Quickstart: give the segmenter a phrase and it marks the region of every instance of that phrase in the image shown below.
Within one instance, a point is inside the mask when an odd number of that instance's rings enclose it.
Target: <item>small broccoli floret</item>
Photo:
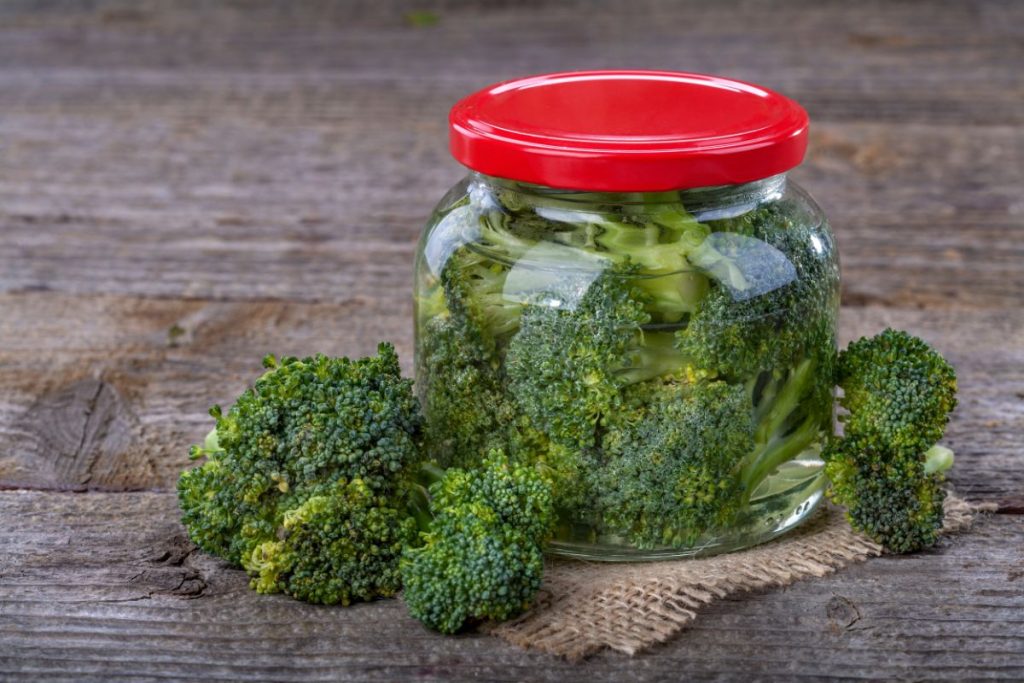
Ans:
[[[595,427],[619,402],[619,390],[624,383],[618,371],[629,363],[643,324],[649,321],[649,316],[643,309],[642,298],[626,279],[612,271],[600,275],[589,287],[577,303],[564,302],[564,306],[548,302],[529,306],[524,310],[519,331],[510,341],[506,358],[506,369],[511,393],[518,405],[536,428],[556,443],[580,450],[595,447],[597,438]]]
[[[524,611],[530,604],[540,585],[543,569],[542,545],[552,532],[554,517],[550,487],[534,468],[510,463],[502,451],[491,451],[477,470],[448,469],[443,479],[431,485],[431,507],[434,517],[421,547],[407,549],[401,565],[404,586],[403,597],[412,615],[430,628],[445,633],[455,633],[468,623],[489,620],[506,620]]]
[[[522,304],[505,294],[505,285],[509,270],[508,266],[483,255],[466,245],[456,249],[449,258],[441,274],[441,284],[444,289],[446,302],[451,312],[465,317],[492,340],[500,339],[517,328]]]
[[[690,258],[711,276],[711,288],[686,327],[678,332],[678,346],[699,368],[741,381],[754,376],[761,370],[794,366],[809,353],[814,353],[826,346],[834,347],[832,336],[835,298],[838,290],[838,268],[828,232],[793,221],[782,203],[772,203],[748,214],[744,221],[729,221],[718,227],[749,232],[714,232]]]
[[[953,368],[926,343],[906,333],[887,329],[881,334],[852,343],[838,358],[838,382],[845,395],[839,402],[848,412],[840,418],[844,424],[844,436],[833,438],[823,453],[830,485],[827,494],[835,502],[846,507],[850,524],[894,552],[909,552],[934,545],[943,521],[944,473],[952,464],[952,451],[938,444],[955,403],[956,380]]]
[[[423,325],[417,360],[420,367],[420,393],[425,416],[424,445],[428,457],[445,466],[461,466],[473,462],[501,431],[509,420],[501,370],[491,343],[486,342],[483,333],[464,316],[445,313],[427,320]]]
[[[933,546],[943,525],[944,471],[952,465],[951,451],[939,446],[913,457],[899,457],[892,451],[881,449],[855,437],[842,437],[831,442],[823,454],[826,464],[825,473],[830,482],[828,494],[832,501],[847,508],[847,517],[852,527],[897,553],[906,553]]]
[[[432,314],[422,322],[417,359],[421,380],[419,387],[425,416],[424,444],[428,457],[445,466],[461,466],[472,463],[495,441],[511,419],[504,392],[504,380],[498,348],[502,336],[518,327],[520,305],[507,303],[502,290],[507,268],[493,264],[487,265],[467,247],[459,247],[454,251],[442,272],[438,291],[442,293],[443,304],[433,303]]]
[[[888,329],[873,338],[864,338],[850,344],[839,358],[837,382],[844,392],[839,404],[849,412],[840,417],[847,433],[875,441],[887,450],[898,449],[921,454],[942,438],[951,411],[955,408],[957,386],[955,372],[951,365],[922,340],[902,331]]]
[[[415,541],[418,532],[416,523],[405,508],[396,509],[394,497],[376,495],[360,479],[349,482],[338,481],[332,490],[309,498],[299,506],[286,511],[281,522],[279,540],[262,541],[249,555],[242,558],[242,565],[254,578],[254,588],[261,593],[285,593],[298,599],[314,603],[348,605],[354,600],[368,600],[395,595],[401,584],[398,562],[404,547]]]
[[[265,359],[268,370],[226,413],[216,407],[210,412],[217,420],[215,435],[192,454],[208,458],[203,465],[182,473],[177,486],[183,522],[196,545],[250,571],[257,589],[282,592],[317,602],[342,602],[395,593],[398,549],[411,535],[406,508],[406,483],[421,460],[418,445],[421,417],[409,380],[401,379],[397,355],[390,344],[380,344],[377,356],[356,360],[324,357]]]
[[[643,549],[665,544],[676,547],[692,543],[710,529],[730,522],[743,503],[741,469],[755,442],[748,393],[742,385],[731,386],[723,382],[684,383],[653,381],[626,389],[628,408],[610,417],[603,443],[605,463],[591,471],[598,508],[604,512],[602,522],[607,529]]]
[[[551,475],[559,509],[575,510],[591,497],[584,472],[592,466],[591,456],[599,445],[602,421],[621,406],[620,388],[647,374],[637,363],[653,357],[640,357],[641,326],[650,319],[643,307],[643,297],[616,270],[598,275],[575,305],[555,306],[549,300],[525,307],[519,331],[510,340],[505,360],[508,397],[518,415],[510,436],[511,450],[517,458],[538,464]]]

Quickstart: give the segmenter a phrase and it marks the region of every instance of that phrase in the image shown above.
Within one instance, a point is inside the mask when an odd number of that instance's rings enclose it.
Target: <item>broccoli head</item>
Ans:
[[[472,463],[490,446],[512,418],[504,394],[504,380],[498,348],[504,337],[518,326],[520,305],[509,303],[502,292],[508,268],[499,264],[486,262],[467,246],[455,248],[441,273],[438,290],[444,299],[441,305],[434,305],[422,321],[418,341],[417,363],[421,380],[419,387],[425,417],[424,444],[428,457],[445,466],[462,466]]]
[[[654,380],[626,388],[627,407],[611,417],[603,441],[605,463],[589,471],[605,529],[644,549],[663,544],[676,547],[694,542],[707,531],[732,520],[743,500],[741,468],[754,447],[754,433],[748,394],[744,386],[715,381],[699,381],[694,383]]]
[[[554,517],[550,487],[534,468],[511,463],[502,451],[489,452],[477,469],[467,470],[452,468],[430,488],[433,519],[420,547],[408,548],[400,566],[404,585],[403,597],[412,615],[430,628],[445,633],[455,633],[467,623],[511,618],[527,608],[540,586],[543,570],[542,545],[552,532]]]
[[[277,539],[263,541],[242,559],[242,565],[254,578],[254,588],[261,593],[284,593],[306,602],[347,605],[354,600],[365,600],[393,595],[400,585],[399,560],[404,547],[415,541],[418,532],[416,522],[406,509],[396,507],[393,498],[373,493],[361,479],[336,481],[333,490],[308,498],[301,504],[284,512]]]
[[[616,407],[623,382],[619,372],[629,364],[643,325],[650,320],[640,294],[617,271],[609,271],[597,276],[577,302],[545,301],[524,308],[519,330],[509,343],[506,359],[506,367],[511,395],[534,426],[556,443],[580,450],[595,447],[597,437],[595,426]]]
[[[711,287],[684,329],[677,333],[679,347],[698,368],[741,381],[756,375],[762,370],[794,366],[809,354],[834,354],[834,313],[838,287],[838,268],[829,231],[793,220],[784,202],[769,203],[739,219],[712,222],[715,231],[690,255],[691,261],[709,275]]]
[[[956,378],[953,368],[922,340],[900,331],[888,329],[877,336],[856,341],[838,356],[838,383],[845,395],[839,402],[848,412],[840,417],[844,425],[844,436],[833,438],[823,452],[829,482],[828,497],[845,508],[851,525],[894,552],[909,552],[933,545],[943,522],[944,473],[952,464],[953,452],[935,443],[942,437],[951,410],[955,407]]]
[[[955,372],[951,365],[922,340],[902,331],[888,329],[873,338],[864,338],[850,344],[839,357],[837,381],[844,394],[839,403],[848,413],[840,417],[846,432],[875,442],[884,450],[905,449],[919,456],[942,437],[951,411],[955,408],[957,386]]]
[[[418,442],[422,417],[409,380],[401,379],[396,350],[389,344],[380,344],[377,356],[356,360],[323,357],[266,359],[267,372],[226,411],[213,407],[216,428],[204,446],[192,449],[195,457],[207,456],[205,464],[182,473],[177,486],[183,522],[192,540],[203,549],[251,571],[256,589],[269,592],[282,591],[303,599],[335,603],[393,594],[398,588],[397,574],[398,550],[415,531],[407,522],[407,485],[421,460]]]
[[[852,527],[880,543],[892,552],[905,553],[933,546],[943,525],[944,471],[952,465],[951,451],[938,445],[914,457],[900,457],[891,451],[853,436],[835,439],[826,447],[823,457],[826,461],[825,473],[829,481],[828,495],[832,501],[847,508],[847,517]]]

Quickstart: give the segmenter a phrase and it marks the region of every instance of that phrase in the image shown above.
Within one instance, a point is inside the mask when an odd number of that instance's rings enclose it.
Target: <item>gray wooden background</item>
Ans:
[[[1024,168],[1024,2],[494,2],[1,2],[0,7],[0,680],[567,680],[1024,679]],[[238,395],[266,352],[363,355],[386,337],[411,361],[411,261],[420,224],[461,171],[446,153],[446,109],[459,97],[494,80],[551,69],[649,67],[721,73],[775,87],[804,103],[813,119],[810,158],[795,174],[832,216],[844,261],[843,339],[899,325],[932,341],[961,371],[962,400],[947,438],[959,455],[952,482],[969,499],[1001,504],[972,534],[916,556],[879,559],[826,579],[716,604],[676,640],[634,660],[605,653],[578,667],[476,634],[444,639],[424,631],[396,600],[341,609],[313,607],[248,591],[244,575],[192,550],[177,522],[173,483],[210,423],[205,409]]]

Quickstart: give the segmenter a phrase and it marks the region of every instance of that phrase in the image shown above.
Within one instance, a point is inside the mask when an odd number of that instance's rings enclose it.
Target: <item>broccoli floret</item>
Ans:
[[[837,381],[844,394],[839,403],[848,413],[839,417],[847,433],[877,442],[879,448],[905,450],[919,455],[936,443],[943,435],[951,411],[955,408],[957,385],[955,371],[951,365],[922,340],[905,332],[888,329],[873,338],[864,338],[850,344],[839,357]]]
[[[952,466],[951,450],[936,446],[913,457],[898,457],[893,451],[878,448],[863,440],[850,436],[833,440],[822,454],[826,464],[825,470],[829,483],[828,496],[835,503],[847,508],[847,518],[851,526],[896,553],[906,553],[933,546],[943,525],[944,471]]]
[[[644,548],[665,545],[676,547],[693,544],[704,534],[729,524],[750,500],[760,484],[780,466],[826,438],[831,420],[830,380],[818,374],[816,361],[808,358],[794,369],[763,373],[755,383],[731,384],[689,371],[681,377],[669,376],[626,387],[623,391],[623,407],[606,420],[602,443],[604,458],[598,466],[589,468],[592,490],[606,530]]]
[[[495,355],[479,330],[465,316],[446,313],[427,320],[423,325],[417,361],[420,367],[420,394],[426,419],[424,433],[424,447],[429,458],[445,466],[463,466],[474,461],[503,428],[508,419],[501,371]]]
[[[744,386],[715,381],[691,383],[654,381],[632,386],[625,391],[627,408],[611,416],[603,442],[605,463],[590,472],[604,527],[639,547],[648,548],[658,545],[678,546],[692,543],[711,528],[730,522],[743,502],[741,468],[754,446],[754,433],[748,394]]]
[[[636,360],[642,325],[650,319],[643,307],[642,296],[615,272],[605,272],[593,281],[575,305],[556,306],[549,300],[524,308],[519,331],[510,340],[505,361],[509,397],[520,417],[514,425],[520,433],[512,436],[515,443],[531,442],[536,450],[513,447],[513,454],[546,467],[553,477],[559,509],[573,510],[589,498],[584,473],[590,466],[590,458],[600,443],[600,430],[603,419],[616,410],[621,402],[620,390],[630,379],[626,372],[641,373],[633,364]]]
[[[596,446],[595,425],[619,403],[619,390],[624,384],[620,371],[628,366],[641,334],[641,326],[649,321],[649,315],[644,311],[642,299],[626,279],[613,272],[606,272],[595,279],[578,302],[545,301],[524,310],[519,331],[510,341],[506,359],[509,389],[517,403],[536,428],[548,435],[554,442],[580,449]]]
[[[684,329],[678,332],[678,346],[699,368],[741,381],[754,376],[761,370],[794,366],[809,353],[834,353],[834,310],[838,287],[838,266],[832,256],[834,250],[827,232],[792,220],[783,202],[766,205],[747,215],[742,221],[734,220],[712,226],[746,232],[714,232],[690,258],[711,276],[711,287]]]
[[[397,576],[398,549],[416,533],[407,520],[407,484],[421,460],[418,442],[422,418],[409,381],[401,378],[394,346],[380,344],[377,356],[356,360],[325,357],[265,359],[268,371],[225,412],[215,406],[210,412],[217,420],[214,434],[203,447],[195,447],[192,455],[207,458],[205,464],[182,473],[178,483],[179,502],[188,534],[198,546],[250,571],[255,589],[267,592],[282,591],[310,601],[340,603],[394,594],[399,586]]]
[[[518,327],[522,304],[505,294],[505,285],[509,272],[508,266],[479,253],[469,246],[462,246],[453,251],[442,271],[440,278],[449,311],[470,320],[479,331],[486,335],[488,343],[495,343]]]
[[[441,480],[431,485],[431,508],[434,518],[421,546],[407,550],[401,564],[404,586],[403,597],[412,615],[430,628],[446,633],[455,633],[468,623],[486,620],[504,620],[519,614],[528,607],[540,586],[543,570],[542,545],[552,532],[554,516],[550,486],[534,468],[511,463],[502,451],[490,451],[476,470],[449,469]]]
[[[354,600],[365,600],[393,595],[400,585],[399,560],[404,547],[415,540],[418,526],[405,508],[397,509],[393,497],[374,494],[361,479],[338,481],[333,490],[308,498],[300,505],[284,512],[280,528],[279,540],[267,540],[257,545],[249,555],[242,558],[242,565],[254,578],[254,588],[261,593],[285,593],[298,599],[314,603],[347,605]]]
[[[944,432],[950,411],[955,407],[956,378],[954,368],[924,342],[906,333],[887,329],[881,334],[852,343],[838,358],[838,383],[845,393],[840,403],[848,412],[840,418],[844,425],[844,436],[833,438],[823,453],[829,483],[828,496],[835,502],[846,507],[850,524],[894,552],[909,552],[934,545],[943,521],[944,473],[952,464],[952,451],[936,444]]]
[[[422,319],[417,358],[421,377],[420,394],[426,419],[424,441],[428,457],[445,466],[462,466],[473,463],[495,441],[511,420],[504,392],[504,379],[498,349],[501,336],[518,327],[520,305],[509,303],[503,294],[503,283],[507,275],[507,267],[485,261],[464,245],[453,252],[442,272],[438,289],[443,299],[442,304],[432,303],[430,314]],[[421,302],[422,307],[432,302]]]

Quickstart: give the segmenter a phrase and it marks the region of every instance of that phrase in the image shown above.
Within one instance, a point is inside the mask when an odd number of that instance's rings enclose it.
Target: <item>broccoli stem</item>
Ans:
[[[224,449],[220,447],[219,440],[216,427],[206,434],[204,441],[203,446],[192,446],[189,453],[190,459],[196,459],[212,455],[216,453],[223,452]]]
[[[807,415],[793,428],[788,428],[810,386],[815,380],[816,361],[812,358],[806,358],[795,366],[780,388],[773,382],[768,386],[758,402],[760,410],[754,411],[758,420],[755,436],[757,447],[743,464],[741,477],[747,501],[759,484],[781,465],[793,458],[816,441],[820,437],[821,426],[814,415]]]
[[[936,444],[926,451],[924,468],[925,474],[933,474],[946,471],[953,466],[954,458],[954,452],[950,449],[944,446]]]
[[[813,417],[808,416],[797,429],[782,438],[774,440],[760,451],[753,463],[744,472],[742,478],[745,501],[749,501],[753,493],[762,482],[775,470],[781,465],[795,457],[818,440],[821,432],[821,427]]]
[[[638,342],[635,349],[628,353],[629,365],[621,370],[617,376],[623,387],[665,375],[677,373],[687,365],[687,357],[675,347],[674,334],[670,332],[648,332],[640,331],[637,335]]]

